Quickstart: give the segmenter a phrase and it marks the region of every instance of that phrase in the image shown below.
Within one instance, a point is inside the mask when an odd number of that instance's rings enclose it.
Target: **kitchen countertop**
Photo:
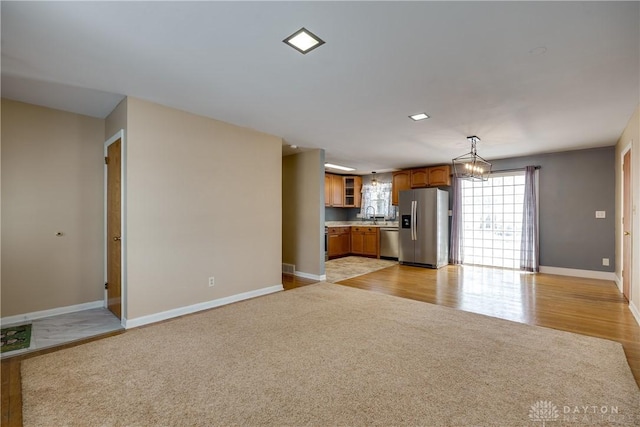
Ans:
[[[377,224],[375,224],[371,221],[326,221],[324,226],[331,227],[340,227],[363,226],[373,227],[388,228],[398,228],[399,224],[398,221],[377,221]]]

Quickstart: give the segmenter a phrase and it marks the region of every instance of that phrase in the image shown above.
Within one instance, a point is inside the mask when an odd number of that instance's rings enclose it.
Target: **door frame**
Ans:
[[[619,164],[620,166],[620,202],[619,206],[620,212],[620,241],[619,245],[620,275],[619,279],[617,283],[620,293],[623,293],[623,276],[622,272],[624,265],[624,227],[622,223],[622,219],[624,214],[624,167],[623,165],[625,156],[628,152],[630,155],[631,162],[629,166],[631,175],[629,192],[631,200],[628,201],[631,205],[632,214],[630,219],[630,225],[632,240],[634,235],[633,208],[633,161],[632,142],[629,142],[620,152]],[[630,248],[631,252],[630,263],[628,275],[630,283],[629,284],[629,303],[630,303],[633,290],[632,283],[633,285],[633,239]]]
[[[127,279],[126,272],[127,270],[126,261],[127,234],[126,225],[126,149],[125,132],[123,128],[104,142],[104,157],[108,156],[108,147],[113,143],[120,139],[121,143],[121,174],[120,178],[121,190],[120,194],[121,200],[121,285],[121,325],[126,328],[127,304]],[[104,282],[108,282],[107,259],[108,244],[107,227],[107,190],[108,184],[107,169],[107,165],[104,163],[103,184],[104,188],[103,225],[103,237],[104,259],[103,257]],[[108,293],[106,289],[104,291],[104,307],[108,307]]]

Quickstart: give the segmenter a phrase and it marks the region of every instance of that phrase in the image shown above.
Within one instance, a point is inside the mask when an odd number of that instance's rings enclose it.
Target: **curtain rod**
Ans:
[[[495,173],[493,172],[499,173],[506,172],[523,171],[525,170],[525,166],[521,168],[502,169],[500,170],[491,170],[491,173]],[[541,166],[537,165],[533,167],[535,167],[536,171],[537,170],[541,169]]]

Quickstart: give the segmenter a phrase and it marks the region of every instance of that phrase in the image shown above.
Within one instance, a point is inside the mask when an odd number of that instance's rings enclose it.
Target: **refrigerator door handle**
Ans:
[[[417,204],[417,201],[413,200],[412,203],[412,208],[411,216],[412,220],[411,227],[411,233],[412,239],[413,241],[417,240],[416,225]]]

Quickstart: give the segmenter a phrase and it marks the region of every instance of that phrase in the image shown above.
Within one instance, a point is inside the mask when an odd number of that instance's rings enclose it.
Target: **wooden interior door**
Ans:
[[[109,310],[120,319],[121,317],[121,202],[121,140],[119,139],[107,147],[107,154],[107,267],[107,305]]]
[[[631,258],[632,242],[631,228],[632,224],[631,205],[631,150],[627,150],[623,158],[623,233],[622,281],[623,283],[623,295],[630,301]]]

